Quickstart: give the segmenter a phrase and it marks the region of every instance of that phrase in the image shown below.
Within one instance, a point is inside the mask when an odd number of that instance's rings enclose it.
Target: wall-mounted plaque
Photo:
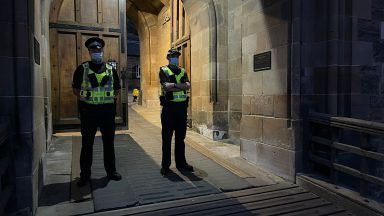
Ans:
[[[267,70],[271,69],[271,51],[269,51],[267,52],[262,53],[255,55],[254,56],[254,72],[260,71]]]
[[[40,45],[36,38],[34,36],[34,60],[36,64],[40,65]]]

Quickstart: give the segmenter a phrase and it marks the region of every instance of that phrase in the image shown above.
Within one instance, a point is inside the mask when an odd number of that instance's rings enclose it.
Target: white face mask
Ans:
[[[91,53],[91,59],[93,63],[100,64],[103,62],[103,52],[93,52],[95,53]]]

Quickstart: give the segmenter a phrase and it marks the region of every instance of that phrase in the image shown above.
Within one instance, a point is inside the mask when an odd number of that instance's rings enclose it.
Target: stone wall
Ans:
[[[296,21],[302,23],[301,29],[300,49],[300,53],[302,73],[300,77],[302,85],[301,90],[302,108],[304,112],[311,110],[336,116],[348,117],[377,122],[384,122],[383,114],[384,102],[383,104],[384,53],[383,49],[384,39],[382,32],[384,19],[383,13],[384,9],[384,2],[379,0],[353,1],[330,1],[302,2],[300,17]],[[339,142],[361,147],[361,134],[343,130],[338,138]],[[351,153],[341,152],[335,156],[338,163],[354,167],[359,167],[360,157]],[[354,188],[359,188],[359,180],[349,175],[339,174],[339,182]],[[372,136],[369,146],[369,150],[383,152],[382,138]],[[383,176],[383,163],[370,162],[371,175]],[[383,187],[371,188],[373,198],[382,197]],[[322,172],[322,169],[316,169],[311,172]]]
[[[228,125],[228,111],[227,106],[228,98],[227,43],[227,1],[196,1],[190,0],[184,2],[184,7],[189,18],[191,33],[191,69],[192,77],[191,81],[192,89],[192,123],[194,128],[202,134],[212,139],[222,139],[227,137]]]
[[[50,7],[50,1],[6,1],[1,9],[0,21],[3,27],[3,32],[7,32],[7,34],[0,34],[1,42],[0,60],[5,69],[3,70],[5,79],[1,79],[0,108],[0,115],[11,120],[11,142],[13,145],[15,161],[16,183],[15,199],[11,206],[11,210],[24,208],[28,208],[32,211],[36,208],[38,199],[39,189],[43,179],[41,161],[45,153],[47,144],[50,142],[50,136],[45,132],[52,133],[51,124],[48,119],[51,114],[45,107],[49,100],[47,80],[49,79],[49,69],[48,32],[48,19],[44,18],[45,13],[44,8]],[[35,61],[35,57],[39,57],[40,62]]]
[[[160,107],[159,98],[159,68],[167,63],[166,54],[171,46],[171,40],[170,36],[171,29],[171,25],[169,21],[165,21],[165,16],[169,16],[170,11],[169,7],[164,7],[157,15],[148,13],[143,11],[138,11],[134,8],[130,9],[134,14],[127,12],[127,14],[130,18],[137,26],[140,39],[140,58],[141,72],[142,104],[147,107]]]
[[[289,65],[290,59],[289,55],[290,49],[289,41],[290,15],[290,0],[271,1],[248,0],[246,1],[229,1],[229,59],[230,97],[229,101],[230,107],[230,131],[234,139],[239,135],[241,142],[241,153],[243,157],[281,176],[293,181],[297,170],[296,159],[301,150],[299,144],[295,139],[294,133],[300,126],[291,119],[290,106],[290,94],[289,90],[290,74]],[[254,72],[253,64],[254,55],[271,51],[272,60],[271,69],[262,71]],[[238,105],[239,102],[243,103],[241,109]]]
[[[367,1],[347,1],[343,3],[339,1],[319,1],[314,3],[306,2],[302,6],[306,12],[302,14],[302,34],[303,50],[301,54],[303,72],[302,76],[303,84],[301,93],[306,102],[307,108],[320,112],[336,115],[383,122],[383,113],[382,92],[383,84],[382,80],[384,56],[382,49],[383,45],[383,39],[381,35],[382,23],[384,19],[382,15],[384,8],[382,1],[378,0],[369,0]]]
[[[133,78],[136,76],[135,66],[140,65],[140,57],[138,56],[127,56],[127,67],[126,72],[127,78],[128,90],[131,90],[135,88],[139,88],[140,86],[140,79]]]
[[[196,128],[202,127],[204,124],[206,128],[212,125],[212,117],[208,115],[208,112],[212,112],[212,107],[210,103],[210,64],[209,49],[210,45],[209,40],[210,31],[209,24],[209,10],[208,5],[200,1],[185,1],[184,5],[189,18],[190,18],[191,38],[191,69],[192,77],[191,81],[192,89],[192,118],[193,126]]]
[[[212,116],[213,120],[212,124],[213,136],[212,138],[217,140],[228,139],[229,137],[228,130],[229,126],[228,119],[228,94],[229,90],[228,61],[228,9],[229,9],[228,5],[230,1],[226,1],[216,0],[214,3],[214,10],[216,14],[216,31],[217,37],[216,41],[217,45],[216,50],[217,54],[216,65],[216,72],[212,71],[212,73],[217,73],[212,78],[213,88],[211,92],[217,95],[212,95],[212,99],[216,97],[215,103],[213,103],[213,109]]]
[[[228,118],[229,126],[229,138],[235,143],[240,144],[240,125],[242,117],[242,85],[243,87],[242,73],[242,19],[243,21],[242,14],[243,3],[240,1],[228,1],[228,82],[229,86],[228,93],[228,102],[229,120]]]
[[[215,134],[222,134],[221,139],[229,138],[230,143],[241,144],[242,156],[248,160],[256,163],[273,172],[290,180],[294,180],[296,171],[300,169],[297,163],[301,153],[301,142],[300,137],[301,123],[300,116],[291,114],[297,112],[297,106],[291,108],[291,99],[290,40],[291,9],[289,0],[271,1],[252,0],[240,1],[197,1],[189,0],[183,2],[190,18],[192,45],[192,110],[193,126],[201,133],[215,140]],[[272,69],[258,72],[253,71],[253,56],[270,50],[272,54]]]

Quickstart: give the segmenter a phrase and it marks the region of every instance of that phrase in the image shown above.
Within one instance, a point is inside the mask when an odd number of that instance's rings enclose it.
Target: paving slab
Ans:
[[[62,204],[44,207],[39,207],[37,210],[36,215],[41,216],[64,216],[77,215],[88,214],[94,212],[93,207],[93,201],[89,201],[77,203],[70,203],[70,202]]]
[[[80,166],[79,161],[80,163],[81,143],[81,137],[79,136],[72,136],[72,156],[71,177],[71,202],[79,203],[82,202],[92,200],[92,198],[90,184],[88,183],[83,187],[79,187],[78,188],[77,183],[80,177]],[[94,207],[93,202],[87,202],[89,206],[86,208],[91,209],[92,209],[92,213],[94,211]]]
[[[95,202],[95,211],[99,211],[116,207],[140,205],[178,199],[193,196],[197,196],[221,192],[220,190],[206,181],[191,174],[187,175],[183,175],[176,170],[168,176],[164,177],[159,173],[160,168],[159,163],[160,157],[152,157],[154,152],[150,147],[146,152],[130,135],[117,135],[115,141],[116,150],[117,168],[123,177],[122,181],[110,181],[106,186],[101,183],[95,184],[95,179],[106,175],[103,169],[101,153],[98,149],[103,147],[100,142],[95,142],[94,164],[99,164],[92,168],[92,192]],[[111,200],[115,200],[115,202],[102,202],[107,198]],[[124,201],[128,202],[123,205]]]
[[[92,171],[92,195],[95,205],[95,211],[100,211],[127,206],[143,205],[173,200],[183,199],[189,197],[195,197],[212,194],[218,194],[223,192],[249,188],[253,186],[247,181],[234,174],[192,148],[186,147],[188,161],[195,166],[196,171],[193,173],[181,173],[172,165],[171,167],[172,173],[164,177],[160,175],[161,153],[161,129],[150,123],[132,110],[130,110],[130,121],[135,123],[127,134],[117,134],[115,138],[115,149],[117,170],[121,173],[123,178],[120,182],[108,181],[104,182],[100,180],[106,175],[103,165],[102,143],[101,137],[96,137],[94,147],[94,153]]]
[[[73,143],[73,136],[64,136],[62,137],[54,137],[53,142],[47,152],[44,163],[44,170],[45,176],[43,189],[39,197],[39,206],[35,214],[40,216],[63,215],[74,215],[90,213],[94,212],[93,203],[92,198],[74,200],[72,197],[72,191],[80,191],[84,189],[75,186],[77,181],[73,179],[73,165],[79,166],[78,156],[79,150],[75,150],[78,145],[78,141],[82,139],[78,136],[74,146]]]
[[[190,145],[186,145],[186,153],[187,161],[195,167],[195,172],[190,173],[180,172],[175,168],[175,164],[172,162],[170,174],[165,176],[160,175],[161,159],[161,129],[157,121],[151,122],[130,108],[129,118],[130,122],[130,131],[117,131],[115,139],[115,149],[117,170],[124,178],[120,181],[109,181],[106,177],[103,161],[103,151],[100,133],[96,135],[93,151],[93,158],[91,182],[84,187],[79,188],[76,184],[80,173],[79,160],[81,148],[81,137],[79,133],[62,134],[55,138],[55,142],[48,151],[46,167],[52,179],[61,175],[65,176],[57,179],[46,186],[46,190],[52,195],[56,193],[66,194],[65,198],[61,198],[62,202],[54,201],[46,205],[41,205],[38,211],[40,215],[62,215],[85,214],[95,212],[101,212],[124,208],[131,208],[137,206],[145,206],[159,203],[176,201],[188,198],[192,199],[205,196],[215,196],[229,192],[247,189],[259,186],[271,185],[277,183],[267,178],[256,178],[240,171],[236,171],[236,167],[229,166],[222,160],[212,159],[211,155]],[[60,184],[58,188],[52,186]],[[172,156],[175,154],[172,149]],[[151,114],[153,119],[155,114]]]
[[[46,178],[45,186],[43,188],[42,193],[41,191],[42,196],[40,196],[39,205],[40,206],[50,206],[63,203],[68,202],[70,194],[70,176],[68,175],[48,175]]]

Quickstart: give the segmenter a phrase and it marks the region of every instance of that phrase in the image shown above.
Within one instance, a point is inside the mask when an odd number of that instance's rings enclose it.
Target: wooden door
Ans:
[[[58,60],[58,74],[52,77],[55,81],[53,86],[55,98],[56,103],[54,103],[54,114],[60,115],[60,121],[66,122],[70,122],[75,123],[78,117],[77,112],[77,101],[76,97],[73,97],[72,89],[71,85],[74,68],[76,68],[78,64],[76,56],[77,56],[76,45],[77,42],[76,33],[72,32],[58,32],[57,36],[58,38],[58,53],[60,53],[60,57]]]
[[[117,63],[117,70],[120,76],[121,68],[124,68],[126,63],[125,46],[125,0],[55,0],[52,4],[50,22],[51,69],[53,121],[54,126],[79,124],[78,102],[72,91],[72,80],[73,74],[78,65],[90,59],[88,51],[84,44],[88,38],[97,36],[101,38],[105,41],[104,54],[104,61],[113,61]],[[117,123],[123,123],[122,115],[123,113],[121,102],[121,98],[118,98],[117,105]]]

